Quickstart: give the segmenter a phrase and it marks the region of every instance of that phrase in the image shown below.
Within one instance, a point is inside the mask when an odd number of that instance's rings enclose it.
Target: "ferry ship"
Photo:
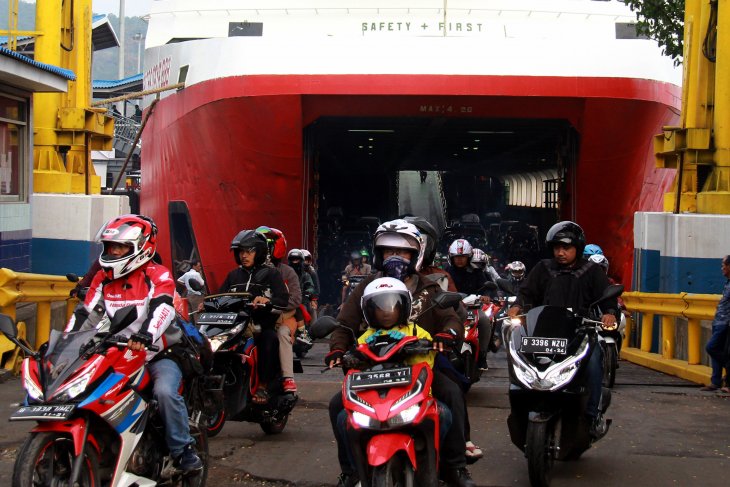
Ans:
[[[201,258],[209,287],[214,291],[234,264],[228,244],[239,229],[268,225],[284,230],[290,247],[305,247],[316,253],[321,268],[344,268],[342,246],[335,256],[324,251],[359,223],[383,221],[404,213],[424,214],[442,229],[466,214],[477,214],[486,230],[510,227],[508,222],[523,222],[536,229],[540,241],[552,223],[570,218],[583,226],[590,242],[599,244],[611,261],[611,274],[628,284],[631,279],[634,211],[659,211],[676,172],[655,167],[651,137],[678,120],[681,97],[681,71],[653,40],[636,37],[634,13],[621,1],[567,0],[218,0],[214,2],[160,0],[153,2],[145,48],[144,88],[151,91],[184,82],[185,86],[145,97],[144,108],[152,111],[143,135],[141,211],[153,217],[160,227],[160,254],[176,268],[193,258]]]

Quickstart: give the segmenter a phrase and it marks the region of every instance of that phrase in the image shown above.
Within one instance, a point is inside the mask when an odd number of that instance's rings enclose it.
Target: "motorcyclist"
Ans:
[[[360,252],[361,257],[363,266],[364,265],[370,265],[369,262],[370,257],[369,253],[367,249],[362,249]]]
[[[302,295],[302,302],[295,314],[297,325],[297,340],[300,340],[307,344],[312,343],[305,326],[305,310],[308,316],[310,312],[311,298],[315,292],[314,284],[309,273],[304,270],[304,253],[299,249],[291,249],[287,255],[288,264],[296,273],[299,278],[299,283]],[[309,316],[306,321],[312,318]]]
[[[165,426],[165,437],[167,445],[176,467],[185,472],[203,469],[203,464],[194,449],[195,442],[190,434],[186,404],[179,392],[179,387],[184,375],[174,356],[168,353],[175,344],[181,343],[183,335],[182,329],[174,324],[175,312],[173,305],[175,282],[170,271],[163,266],[152,261],[156,251],[157,227],[151,219],[141,215],[129,214],[113,218],[100,229],[96,239],[104,246],[98,260],[101,268],[92,279],[82,307],[78,308],[67,324],[66,331],[73,331],[90,325],[94,326],[105,313],[112,318],[116,312],[126,306],[135,305],[137,310],[137,319],[126,328],[116,334],[128,337],[128,348],[140,352],[154,343],[162,352],[147,352],[148,367],[153,380],[153,394]]]
[[[321,290],[320,285],[319,278],[316,270],[314,266],[312,254],[306,249],[300,249],[304,256],[304,270],[309,274],[312,279],[314,286],[315,290],[313,296],[312,294],[310,305],[313,312],[316,312],[318,307],[318,301]]]
[[[470,243],[464,239],[456,239],[450,245],[448,250],[449,264],[447,270],[454,280],[457,290],[462,293],[483,295],[487,279],[485,274],[470,266],[473,255],[473,249]],[[486,298],[484,302],[489,302]]]
[[[446,309],[431,306],[431,299],[443,290],[437,284],[419,272],[423,255],[423,242],[418,228],[404,220],[393,220],[380,225],[375,233],[373,241],[373,265],[378,272],[369,276],[354,289],[342,307],[336,319],[342,324],[351,329],[352,333],[340,327],[333,332],[330,339],[330,352],[324,360],[330,368],[340,364],[344,354],[353,344],[353,335],[360,335],[363,314],[361,299],[367,285],[378,277],[390,277],[403,281],[413,297],[411,319],[431,334],[437,348],[441,350],[454,344],[454,336],[462,337],[464,333],[463,324],[452,308]],[[452,413],[453,425],[443,439],[440,471],[446,482],[461,487],[471,487],[475,485],[466,467],[464,429],[464,405],[462,392],[458,385],[436,367],[432,386],[434,396],[449,407]],[[348,486],[357,484],[356,475],[349,462],[345,446],[345,439],[340,437],[337,427],[338,414],[344,409],[340,392],[332,398],[329,406],[330,418],[338,447],[338,457],[342,471],[339,485]]]
[[[344,303],[349,291],[349,278],[353,276],[366,276],[371,274],[371,266],[368,264],[363,264],[362,254],[358,251],[352,251],[350,255],[350,262],[344,269],[342,277],[343,286],[341,292],[341,303]]]
[[[587,244],[584,249],[583,252],[583,257],[588,258],[592,255],[603,255],[603,251],[601,247],[596,244]]]
[[[269,400],[269,389],[280,367],[278,356],[279,342],[276,329],[277,323],[283,311],[289,306],[289,292],[280,272],[275,268],[266,264],[267,254],[267,240],[263,235],[253,230],[242,230],[233,239],[230,247],[238,266],[229,273],[221,286],[220,292],[248,292],[254,295],[253,303],[254,308],[251,317],[252,321],[262,329],[253,336],[258,352],[258,365],[257,369],[261,386],[252,400],[257,403],[264,404]]]
[[[483,272],[489,281],[496,282],[500,278],[499,274],[490,263],[490,256],[486,252],[474,247],[471,262],[471,266]]]
[[[561,221],[551,227],[546,236],[546,244],[553,254],[553,258],[540,261],[530,272],[519,290],[516,303],[508,311],[509,317],[515,317],[527,306],[553,305],[566,307],[578,311],[585,311],[588,305],[598,300],[609,285],[607,277],[601,267],[582,257],[585,245],[585,234],[581,227],[572,221]],[[596,347],[592,352],[588,366],[588,386],[590,393],[586,411],[590,423],[590,434],[595,437],[601,437],[606,431],[606,422],[599,410],[602,388],[602,367],[603,355],[601,347]],[[603,326],[610,330],[617,327],[618,307],[616,298],[601,303]]]
[[[302,295],[299,277],[293,269],[283,261],[287,254],[287,244],[283,232],[275,228],[266,226],[259,226],[255,232],[262,234],[267,240],[268,264],[276,268],[280,273],[289,293],[288,303],[278,318],[275,328],[279,342],[279,358],[282,375],[282,388],[284,392],[297,393],[296,383],[293,378],[293,349],[294,337],[298,326],[296,315],[302,302]]]
[[[425,218],[417,216],[409,216],[404,218],[408,222],[413,224],[420,231],[424,244],[424,250],[423,263],[420,272],[429,276],[439,284],[443,290],[456,292],[457,290],[452,277],[447,271],[434,265],[435,259],[437,254],[436,249],[438,242],[438,232]]]
[[[521,284],[525,277],[526,271],[526,267],[524,263],[520,261],[513,261],[507,265],[505,269],[508,273],[507,279],[518,287]]]

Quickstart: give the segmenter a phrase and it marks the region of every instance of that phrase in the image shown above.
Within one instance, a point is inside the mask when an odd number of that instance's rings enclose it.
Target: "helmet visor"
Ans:
[[[378,328],[389,328],[396,325],[402,325],[406,324],[408,308],[408,297],[401,293],[395,293],[390,292],[375,295],[368,298],[363,309],[364,316],[370,326]]]

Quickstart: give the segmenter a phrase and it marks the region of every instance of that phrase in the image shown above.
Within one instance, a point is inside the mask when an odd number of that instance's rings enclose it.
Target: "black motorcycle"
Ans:
[[[223,377],[221,394],[223,399],[219,404],[218,411],[208,416],[208,436],[213,437],[219,433],[227,420],[257,422],[266,434],[277,434],[282,432],[287,424],[288,418],[298,399],[296,393],[284,392],[278,380],[267,389],[268,398],[265,404],[256,403],[253,398],[261,386],[257,372],[258,350],[254,342],[253,334],[258,332],[250,319],[254,295],[244,292],[232,292],[207,296],[204,301],[204,309],[197,317],[197,323],[200,327],[200,332],[209,339],[213,355],[212,373]]]
[[[590,446],[607,432],[610,419],[598,438],[591,437],[589,420],[585,415],[589,394],[587,383],[587,367],[592,353],[600,346],[598,332],[601,322],[591,318],[600,302],[618,297],[623,291],[623,286],[615,285],[608,287],[599,301],[589,307],[589,317],[579,315],[566,308],[554,306],[542,306],[530,309],[521,325],[504,322],[503,337],[507,348],[510,379],[509,395],[511,410],[508,420],[508,425],[512,442],[526,454],[531,485],[545,487],[550,484],[551,470],[555,460],[573,460],[579,458]],[[611,397],[611,390],[604,386],[599,407],[602,414],[608,409]]]

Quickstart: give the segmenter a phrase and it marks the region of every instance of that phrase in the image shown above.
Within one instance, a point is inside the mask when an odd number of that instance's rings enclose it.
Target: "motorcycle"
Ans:
[[[438,405],[430,391],[433,378],[432,369],[424,362],[406,366],[404,361],[409,355],[425,354],[433,351],[432,341],[409,336],[397,340],[385,335],[369,343],[361,344],[343,356],[343,367],[348,369],[342,388],[343,401],[345,409],[349,447],[358,470],[362,487],[382,487],[395,485],[436,487],[438,483],[438,463],[441,435],[450,421],[450,412]],[[313,323],[310,332],[314,338],[323,338],[340,326],[334,318],[325,316]],[[434,305],[445,308],[458,304],[459,294],[446,292],[434,298]]]
[[[38,421],[18,452],[14,468],[12,485],[17,486],[46,485],[115,486],[152,486],[156,485],[204,487],[207,476],[208,445],[204,419],[205,375],[195,375],[184,379],[183,392],[189,415],[190,432],[195,440],[195,448],[204,465],[203,470],[185,474],[176,468],[165,441],[164,425],[152,396],[152,380],[146,365],[146,352],[127,349],[128,338],[115,335],[137,319],[135,306],[119,309],[111,320],[101,321],[98,328],[65,333],[53,330],[47,343],[37,352],[26,348],[16,339],[16,326],[10,317],[0,314],[0,331],[24,350],[27,356],[22,365],[22,378],[27,394],[24,404],[10,416],[10,421]],[[149,350],[156,351],[156,346],[148,346]]]
[[[577,314],[566,308],[554,306],[539,306],[526,312],[524,325],[504,322],[503,337],[507,348],[510,379],[509,395],[511,410],[508,420],[508,425],[512,442],[526,454],[530,481],[534,487],[544,487],[550,484],[551,471],[555,460],[573,460],[579,458],[590,446],[607,432],[610,421],[598,439],[589,434],[590,424],[585,415],[589,394],[586,384],[587,365],[591,355],[599,345],[599,334],[597,328],[603,323]],[[607,288],[599,301],[592,303],[588,310],[594,310],[600,302],[618,297],[623,291],[623,286],[614,285]],[[611,397],[610,389],[603,387],[599,409],[603,415],[608,409]]]
[[[232,292],[206,296],[203,309],[196,317],[200,332],[210,341],[213,354],[212,373],[223,377],[221,394],[223,398],[216,411],[208,416],[207,433],[209,437],[216,436],[222,429],[226,421],[246,421],[259,424],[262,430],[267,434],[277,434],[282,432],[287,424],[288,418],[298,399],[297,394],[284,392],[278,380],[268,388],[269,400],[264,404],[258,404],[253,401],[253,397],[261,386],[257,370],[258,352],[253,336],[256,331],[250,316],[254,296],[246,292]]]
[[[343,276],[342,280],[343,286],[345,289],[345,294],[342,303],[344,303],[355,288],[359,284],[369,276],[362,274],[357,274],[355,275],[347,276]]]

